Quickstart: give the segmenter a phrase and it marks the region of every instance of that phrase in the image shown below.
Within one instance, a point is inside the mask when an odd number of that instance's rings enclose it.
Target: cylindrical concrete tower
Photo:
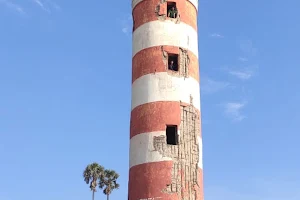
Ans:
[[[132,0],[133,30],[132,90],[132,99],[130,133],[130,156],[129,187],[128,200],[203,200],[202,144],[201,130],[200,97],[198,50],[197,18],[198,0]]]

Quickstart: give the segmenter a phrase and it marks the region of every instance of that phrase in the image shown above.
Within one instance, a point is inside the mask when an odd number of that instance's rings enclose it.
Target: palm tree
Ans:
[[[97,163],[94,162],[94,163],[87,165],[83,173],[84,181],[87,183],[85,184],[90,184],[90,189],[91,189],[93,193],[92,194],[92,200],[94,200],[94,195],[96,191],[97,184],[97,180],[103,177],[104,175],[104,167],[103,167]]]
[[[119,188],[119,184],[116,182],[120,175],[113,170],[105,170],[104,172],[104,176],[100,178],[99,183],[99,187],[102,189],[104,194],[107,195],[107,200],[109,200],[109,196],[112,192],[114,190]]]

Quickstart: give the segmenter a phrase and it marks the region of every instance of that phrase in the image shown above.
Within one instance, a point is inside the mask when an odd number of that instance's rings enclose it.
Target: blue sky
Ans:
[[[36,200],[63,200],[68,199],[79,200],[92,198],[89,188],[82,179],[82,171],[87,164],[94,161],[119,172],[121,188],[112,194],[112,199],[120,200],[127,199],[127,191],[130,105],[131,91],[131,1],[117,1],[18,0],[0,0],[0,186],[0,200],[17,200],[21,199]],[[221,199],[236,200],[295,200],[300,198],[299,126],[300,100],[299,86],[300,60],[299,56],[300,48],[299,8],[300,2],[295,0],[279,1],[201,0],[199,8],[199,43],[201,70],[201,99],[203,127],[205,200],[217,200]],[[96,199],[105,199],[102,193],[98,191]]]

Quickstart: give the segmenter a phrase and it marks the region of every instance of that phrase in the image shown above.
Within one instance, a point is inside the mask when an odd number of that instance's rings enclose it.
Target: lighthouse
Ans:
[[[203,200],[203,177],[201,119],[200,98],[200,87],[198,41],[197,19],[198,11],[198,0],[132,0],[133,35],[132,40],[132,99],[131,103],[129,169],[128,200]]]

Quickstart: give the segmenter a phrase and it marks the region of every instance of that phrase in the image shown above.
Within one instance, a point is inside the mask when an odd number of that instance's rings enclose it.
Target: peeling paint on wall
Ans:
[[[172,75],[174,75],[178,74],[180,78],[181,77],[185,77],[188,78],[189,76],[189,69],[190,59],[188,54],[188,50],[187,50],[183,48],[179,48],[179,62],[178,60],[179,73],[172,73]],[[168,52],[164,50],[163,46],[161,46],[162,56],[163,62],[166,67],[166,70],[168,70]]]
[[[158,19],[159,20],[161,21],[165,21],[167,17],[167,14],[169,13],[164,14],[160,14],[161,6],[163,4],[167,3],[167,0],[160,0],[159,4],[156,6],[155,11],[156,15]],[[181,20],[180,19],[180,15],[179,10],[176,18],[169,18],[169,19],[177,24],[179,24]]]
[[[200,117],[197,113],[193,105],[187,106],[181,106],[181,119],[179,139],[179,145],[167,145],[166,140],[166,136],[161,136],[155,137],[153,142],[154,150],[160,152],[164,156],[171,157],[173,160],[173,165],[171,173],[172,178],[170,183],[166,185],[162,192],[167,193],[177,193],[178,199],[183,200],[197,200],[197,194],[196,189],[198,186],[198,171],[199,151],[199,147],[197,138],[199,134],[200,130]]]
[[[166,16],[167,18],[166,14],[160,14],[160,10],[161,4],[167,3],[166,2],[166,0],[161,0],[159,4],[156,6],[155,11],[156,15],[158,19],[159,20],[163,21],[166,20]]]
[[[168,54],[165,50],[164,52],[163,46],[161,46],[162,55],[163,59],[162,57],[163,60],[163,62],[167,67],[168,61]]]
[[[189,77],[189,69],[190,59],[188,53],[189,52],[185,49],[181,48],[179,48],[180,52],[179,50],[179,56],[180,60],[179,63],[180,71],[179,69],[181,76],[188,77]]]

